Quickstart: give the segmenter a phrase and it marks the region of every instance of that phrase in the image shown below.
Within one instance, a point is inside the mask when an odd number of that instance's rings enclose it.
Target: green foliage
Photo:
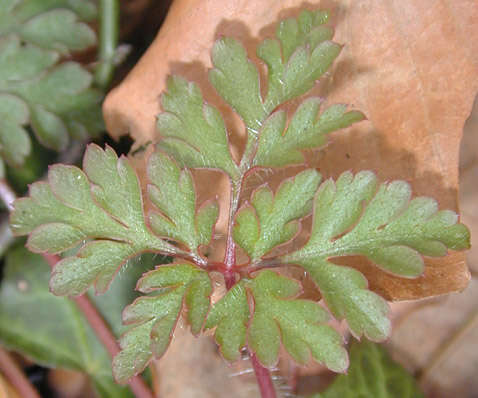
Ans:
[[[238,169],[231,156],[228,145],[224,123],[217,109],[204,103],[199,88],[194,84],[176,76],[168,78],[167,86],[168,92],[162,95],[162,106],[166,112],[158,115],[158,126],[164,139],[160,141],[159,146],[174,157],[184,165],[189,167],[218,169],[224,171],[232,177],[237,177]]]
[[[63,55],[67,55],[71,51],[85,50],[96,43],[96,36],[93,30],[85,23],[78,20],[93,20],[96,15],[96,8],[93,2],[76,0],[4,0],[0,12],[0,155],[11,165],[17,166],[22,164],[26,156],[30,153],[31,147],[27,126],[30,125],[39,141],[47,147],[59,151],[63,150],[67,147],[70,137],[82,138],[99,133],[103,128],[100,106],[102,93],[92,87],[92,75],[79,64],[74,62],[58,63]]]
[[[278,111],[265,121],[263,129],[259,138],[257,151],[252,164],[262,167],[279,167],[304,163],[304,158],[300,151],[321,146],[326,141],[325,134],[338,129],[347,127],[356,122],[363,120],[364,116],[361,112],[355,111],[345,112],[346,107],[342,105],[334,105],[328,108],[317,119],[320,103],[320,99],[312,98],[307,100],[299,107],[286,129],[287,116],[284,111]]]
[[[250,314],[246,291],[242,283],[238,283],[232,287],[224,297],[211,308],[205,325],[205,329],[210,329],[216,327],[215,334],[215,338],[225,359],[232,361],[239,359],[240,355],[240,349],[244,347],[246,342],[246,332]]]
[[[382,184],[377,188],[377,179],[372,172],[361,172],[354,176],[349,171],[342,174],[335,184],[331,179],[321,185],[315,200],[314,219],[311,237],[305,246],[298,251],[287,256],[287,260],[307,263],[333,256],[360,254],[365,256],[387,271],[405,277],[415,277],[423,273],[423,260],[419,253],[429,256],[444,256],[449,248],[455,250],[466,249],[469,245],[469,233],[465,226],[457,223],[459,217],[451,211],[437,211],[437,203],[433,199],[421,197],[411,200],[411,188],[405,181],[398,181]]]
[[[342,348],[342,337],[325,322],[329,319],[327,312],[315,302],[294,298],[303,291],[300,283],[269,270],[264,270],[252,279],[244,280],[235,286],[217,303],[211,309],[205,327],[209,329],[217,326],[215,337],[225,358],[232,361],[238,358],[240,349],[246,345],[265,366],[273,366],[277,363],[281,342],[289,354],[300,364],[307,364],[311,357],[336,371],[342,372],[347,368],[348,360],[346,351]],[[250,314],[247,293],[252,297],[253,309]]]
[[[27,245],[33,252],[53,254],[63,252],[89,239],[76,254],[65,258],[56,265],[50,284],[52,291],[59,295],[81,295],[93,282],[100,293],[105,291],[120,266],[137,253],[150,250],[168,253],[174,252],[174,248],[156,236],[146,227],[141,194],[137,176],[126,158],[118,158],[110,147],[104,151],[95,145],[89,145],[84,160],[84,172],[73,166],[56,165],[50,168],[48,175],[48,182],[37,182],[30,187],[30,197],[17,200],[11,218],[12,231],[18,235],[29,234]]]
[[[147,202],[151,211],[145,220],[141,190],[135,173],[125,158],[118,159],[112,150],[89,146],[82,171],[75,167],[55,166],[50,169],[48,183],[32,184],[29,198],[17,200],[11,219],[12,230],[19,235],[29,235],[27,247],[36,252],[60,253],[73,246],[81,245],[80,249],[60,262],[53,273],[51,288],[57,294],[81,294],[94,282],[98,291],[105,291],[117,270],[130,257],[146,251],[181,257],[177,263],[162,266],[142,276],[136,288],[147,296],[138,298],[124,310],[123,321],[131,326],[121,338],[121,352],[113,359],[116,380],[123,382],[143,370],[152,358],[161,356],[168,347],[177,320],[184,309],[193,334],[215,328],[215,338],[226,360],[238,359],[243,348],[253,352],[262,364],[272,367],[277,361],[281,346],[299,365],[315,360],[340,373],[347,368],[348,360],[340,335],[328,325],[329,315],[318,303],[301,299],[302,285],[299,281],[263,268],[301,266],[317,285],[330,312],[338,320],[345,319],[353,335],[381,341],[390,333],[387,302],[369,290],[364,276],[354,268],[333,264],[332,257],[362,255],[387,272],[406,278],[415,278],[423,272],[423,256],[444,256],[448,249],[459,250],[469,247],[469,233],[453,211],[437,211],[437,202],[427,198],[411,198],[409,185],[402,181],[380,184],[372,172],[343,173],[337,181],[328,180],[319,185],[322,176],[315,170],[308,169],[283,182],[274,194],[267,184],[257,188],[249,200],[240,195],[254,169],[304,164],[302,152],[323,145],[326,134],[364,119],[359,111],[346,111],[345,105],[331,105],[320,113],[320,99],[310,98],[298,107],[288,124],[282,104],[306,93],[327,70],[340,51],[340,46],[330,41],[333,31],[325,25],[327,13],[303,11],[298,18],[281,22],[273,39],[265,39],[257,52],[267,65],[268,89],[261,92],[259,74],[243,47],[233,38],[220,38],[213,47],[210,80],[216,90],[243,120],[249,138],[238,163],[231,156],[225,124],[217,109],[205,103],[197,85],[175,76],[169,78],[161,100],[163,112],[157,117],[161,138],[147,165]],[[201,247],[211,242],[219,211],[217,202],[198,203],[190,168],[218,169],[230,177],[231,187],[225,264],[212,262],[201,253]],[[212,287],[209,272],[223,272],[230,288],[232,274],[240,278],[219,301],[210,306]],[[313,215],[311,235],[294,242],[303,220]],[[251,260],[244,264],[235,264],[235,244],[244,250]],[[21,128],[27,121],[25,114],[12,112],[14,120],[8,122]],[[276,248],[292,240],[287,253]]]
[[[331,41],[333,30],[322,25],[328,20],[328,14],[322,11],[311,12],[307,11],[302,11],[298,19],[288,19],[280,22],[276,32],[277,39],[267,39],[259,47],[257,51],[258,56],[268,65],[268,91],[264,105],[269,112],[279,105],[289,100],[300,96],[312,88],[315,82],[326,72],[340,52],[341,46]]]
[[[256,353],[258,359],[266,366],[272,366],[277,362],[281,338],[285,349],[298,364],[306,364],[311,356],[317,361],[323,363],[332,370],[342,372],[346,370],[348,363],[347,353],[341,345],[343,340],[336,331],[325,323],[329,318],[326,311],[316,303],[306,300],[292,299],[303,290],[298,282],[279,275],[270,270],[266,270],[261,273],[248,284],[254,299],[254,313],[251,320],[249,330],[249,348]]]
[[[187,319],[191,326],[192,333],[197,335],[201,330],[209,307],[212,288],[208,273],[192,265],[184,263],[185,264],[163,265],[144,275],[138,282],[137,289],[143,293],[158,292],[157,295],[140,298],[126,308],[123,314],[123,323],[135,325],[122,336],[120,342],[122,350],[114,359],[113,368],[116,380],[120,382],[126,382],[129,378],[143,370],[153,356],[160,357],[166,350],[172,337],[173,331],[184,302],[187,309]]]
[[[319,287],[328,306],[338,319],[346,319],[351,330],[357,336],[364,334],[372,340],[382,340],[388,336],[390,327],[386,303],[377,295],[367,290],[367,282],[359,272],[347,267],[333,265],[327,258],[351,255],[364,255],[386,271],[408,278],[420,275],[423,271],[423,259],[420,253],[430,256],[446,255],[447,247],[455,250],[469,247],[469,232],[465,226],[457,223],[458,216],[450,211],[438,211],[435,200],[421,197],[410,200],[410,186],[401,180],[378,185],[375,175],[370,172],[361,172],[355,175],[345,171],[337,181],[327,180],[320,186],[314,201],[314,217],[311,235],[307,243],[298,250],[282,257],[283,261],[302,265]]]
[[[148,193],[151,200],[164,215],[152,212],[149,217],[152,229],[157,235],[172,238],[185,244],[195,252],[200,245],[206,245],[210,242],[212,235],[212,229],[217,220],[219,208],[216,202],[209,202],[196,213],[196,197],[192,177],[188,169],[181,170],[173,160],[156,150],[148,161],[148,176],[154,185],[148,185]]]
[[[260,91],[259,80],[259,75],[256,67],[247,59],[247,55],[245,50],[239,42],[232,38],[222,38],[215,43],[212,52],[212,60],[214,67],[209,74],[210,80],[213,85],[226,102],[231,105],[234,109],[242,118],[248,129],[249,134],[252,134],[251,140],[256,135],[261,126],[262,122],[267,116],[268,112],[263,105]]]
[[[380,346],[366,341],[361,342],[352,344],[350,351],[351,362],[347,374],[338,375],[334,381],[327,389],[324,393],[315,395],[309,398],[424,398],[414,378],[402,367],[391,359],[385,350]]]
[[[9,348],[22,353],[36,362],[49,367],[72,369],[84,372],[90,377],[99,395],[106,398],[132,397],[130,391],[117,385],[112,378],[110,357],[77,307],[70,299],[52,296],[48,290],[48,280],[50,273],[50,267],[41,256],[28,252],[25,248],[18,247],[7,253],[3,279],[0,289],[0,341]],[[133,292],[135,272],[115,282],[112,291],[103,297],[109,300],[109,305],[100,305],[104,315],[108,317],[110,312],[120,313],[121,309],[135,296]],[[122,292],[122,295],[115,294],[114,290]],[[114,329],[121,325],[113,324]],[[97,303],[102,300],[96,297]]]
[[[237,214],[234,229],[234,239],[246,252],[254,263],[274,247],[289,240],[295,236],[299,228],[297,220],[308,214],[311,209],[311,201],[320,181],[320,175],[314,170],[306,170],[291,179],[284,181],[279,188],[275,196],[267,186],[260,187],[253,193],[251,201],[253,207],[247,206],[239,210]]]

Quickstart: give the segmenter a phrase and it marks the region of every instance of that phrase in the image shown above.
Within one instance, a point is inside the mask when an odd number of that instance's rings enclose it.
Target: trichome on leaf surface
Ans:
[[[113,369],[116,380],[122,384],[145,368],[153,357],[159,357],[166,351],[182,311],[194,335],[215,328],[215,338],[226,361],[235,361],[246,349],[261,366],[270,367],[277,363],[281,346],[299,364],[306,364],[312,359],[337,372],[345,372],[349,362],[342,336],[328,324],[329,319],[345,320],[353,336],[382,342],[390,333],[388,306],[384,299],[368,289],[366,278],[351,266],[335,265],[333,257],[363,255],[384,271],[406,278],[418,277],[423,271],[423,256],[444,256],[449,251],[469,248],[469,233],[453,211],[439,210],[434,199],[412,196],[409,184],[402,181],[380,183],[372,171],[344,172],[337,180],[327,179],[311,167],[284,181],[274,192],[267,184],[257,187],[249,198],[241,197],[246,181],[256,170],[300,165],[307,166],[302,152],[324,145],[327,134],[365,119],[362,113],[338,104],[324,109],[320,98],[308,98],[289,116],[280,106],[307,93],[337,58],[342,47],[332,41],[333,30],[325,25],[329,14],[323,11],[303,11],[297,19],[286,19],[278,25],[275,38],[266,39],[258,46],[257,55],[267,66],[267,90],[261,90],[259,73],[239,42],[232,38],[221,38],[213,45],[210,81],[214,88],[241,118],[247,132],[247,143],[239,160],[232,158],[225,124],[218,110],[205,102],[197,85],[178,76],[170,77],[161,100],[163,111],[157,118],[161,138],[147,162],[147,190],[143,195],[138,178],[127,157],[118,158],[112,149],[89,145],[84,158],[83,169],[57,164],[48,172],[48,181],[32,184],[28,197],[16,200],[10,223],[15,235],[28,235],[27,247],[33,252],[55,254],[68,252],[56,266],[49,285],[56,295],[81,295],[93,284],[99,293],[105,292],[114,277],[127,260],[145,251],[174,256],[174,263],[161,265],[141,276],[136,287],[143,294],[123,311],[123,322],[131,327],[121,338],[121,352],[114,358]],[[219,208],[216,200],[198,203],[192,172],[193,168],[217,169],[228,176],[231,189],[224,259],[221,263],[209,261],[206,249],[214,237]],[[317,302],[301,298],[302,282],[280,272],[291,266],[303,269],[316,285],[329,311]],[[215,303],[210,302],[214,287],[210,273],[222,273],[228,292]],[[305,244],[295,245],[304,218],[313,217]],[[153,204],[146,214],[144,201]],[[274,394],[261,387],[265,397]],[[248,261],[237,261],[247,254]]]

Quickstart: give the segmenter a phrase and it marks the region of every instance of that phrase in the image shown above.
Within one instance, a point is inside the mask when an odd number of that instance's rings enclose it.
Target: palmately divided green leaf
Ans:
[[[315,82],[326,72],[340,52],[341,46],[331,41],[333,30],[322,25],[326,22],[327,18],[323,11],[312,12],[303,10],[298,19],[291,19],[285,20],[280,23],[276,33],[277,39],[266,39],[259,47],[257,51],[258,56],[268,65],[268,92],[264,104],[265,108],[270,112],[280,104],[303,94],[312,88]]]
[[[119,268],[128,258],[143,251],[153,250],[168,253],[174,252],[174,247],[152,234],[146,226],[144,215],[140,188],[136,174],[125,157],[118,159],[112,148],[107,147],[105,151],[95,145],[90,145],[85,153],[84,164],[85,173],[73,166],[56,165],[50,168],[48,175],[48,182],[37,182],[30,186],[30,197],[19,199],[14,203],[15,210],[11,214],[11,228],[15,235],[29,235],[27,245],[31,251],[43,253],[60,253],[79,244],[88,239],[96,239],[87,243],[73,256],[65,258],[56,265],[51,282],[52,291],[60,295],[79,295],[94,283],[98,292],[104,292]]]
[[[113,363],[113,372],[117,381],[123,383],[133,376],[141,372],[147,365],[153,356],[157,358],[163,354],[169,345],[175,325],[184,304],[187,309],[187,319],[191,327],[192,333],[196,335],[201,331],[210,305],[210,295],[212,291],[212,286],[208,273],[190,264],[163,265],[145,274],[138,282],[137,289],[144,293],[158,292],[157,295],[138,298],[123,311],[123,323],[134,326],[122,336],[120,341],[121,349],[120,353],[115,356]]]
[[[167,86],[167,92],[162,95],[162,106],[165,112],[158,115],[158,127],[163,139],[158,143],[159,147],[171,155],[179,162],[186,167],[220,169],[229,175],[234,179],[238,177],[238,167],[232,158],[228,145],[227,134],[223,120],[217,109],[203,102],[203,98],[199,89],[195,83],[189,82],[177,76],[173,76],[168,79]]]
[[[162,213],[150,212],[149,218],[152,229],[157,235],[171,238],[184,243],[195,252],[200,245],[208,245],[212,236],[212,230],[218,216],[219,208],[216,201],[207,203],[196,212],[196,194],[191,174],[187,169],[181,170],[173,160],[159,151],[155,151],[150,157],[147,170],[149,179],[152,183],[148,188],[148,193],[151,200]]]
[[[246,331],[250,315],[250,311],[246,291],[242,283],[237,283],[228,291],[226,295],[211,308],[206,321],[205,329],[210,329],[216,327],[215,334],[215,339],[220,348],[222,354],[225,359],[229,361],[233,361],[240,358],[240,350],[245,346],[246,340]]]
[[[314,395],[308,398],[364,398],[368,397],[393,398],[422,398],[424,397],[414,377],[407,372],[402,366],[392,360],[385,350],[379,345],[364,341],[358,343],[353,343],[350,349],[350,366],[347,374],[342,375],[338,375],[324,393]]]
[[[96,7],[93,2],[76,0],[4,0],[0,10],[0,116],[9,116],[0,118],[0,155],[12,166],[21,165],[31,149],[30,139],[25,128],[29,123],[41,144],[49,148],[61,151],[67,147],[70,137],[83,139],[89,136],[95,136],[104,129],[100,107],[102,92],[92,88],[92,75],[75,61],[58,64],[61,55],[73,51],[85,49],[96,43],[96,35],[89,26],[76,19],[91,20],[96,16]]]
[[[248,330],[248,346],[254,352],[261,363],[269,367],[275,365],[278,358],[281,341],[286,351],[300,364],[306,364],[312,358],[319,362],[323,363],[329,368],[335,371],[341,372],[345,371],[348,365],[347,351],[342,347],[342,339],[338,332],[325,323],[329,318],[326,311],[316,303],[308,300],[294,299],[302,290],[301,286],[298,282],[275,273],[269,270],[265,270],[260,273],[251,281],[247,284],[254,298],[254,313]]]
[[[359,337],[362,333],[374,340],[383,340],[388,334],[390,325],[386,317],[386,304],[381,298],[366,290],[367,284],[362,275],[356,271],[346,267],[336,266],[326,260],[331,257],[354,255],[364,255],[385,270],[403,277],[416,277],[423,272],[423,255],[432,256],[444,256],[447,252],[447,248],[458,250],[469,247],[469,230],[462,224],[457,223],[459,217],[452,211],[437,211],[437,203],[429,198],[420,197],[410,200],[411,194],[410,187],[406,182],[398,181],[378,185],[376,177],[373,173],[365,171],[354,175],[349,172],[343,173],[335,183],[331,180],[327,180],[321,185],[316,196],[314,206],[314,220],[310,238],[303,248],[282,257],[283,261],[302,265],[309,273],[320,289],[329,307],[337,318],[347,320],[353,333]]]
[[[346,112],[346,107],[342,105],[334,105],[329,107],[317,118],[321,101],[317,98],[308,99],[299,107],[286,129],[287,116],[284,111],[275,112],[271,117],[266,120],[260,134],[256,153],[254,158],[253,165],[263,167],[280,167],[304,163],[304,158],[301,151],[318,147],[324,144],[326,140],[326,134],[347,127],[356,122],[363,120],[364,116],[361,112],[355,111]]]
[[[244,207],[238,211],[235,221],[233,233],[234,239],[248,254],[253,263],[275,247],[286,242],[294,237],[298,231],[299,225],[297,220],[310,213],[312,200],[321,178],[320,174],[314,170],[309,169],[282,183],[274,196],[271,190],[266,186],[259,187],[253,194],[251,200],[252,206]]]

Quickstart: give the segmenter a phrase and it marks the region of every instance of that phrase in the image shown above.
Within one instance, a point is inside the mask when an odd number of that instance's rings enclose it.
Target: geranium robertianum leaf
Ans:
[[[235,240],[246,252],[253,262],[259,259],[275,247],[291,239],[298,231],[299,226],[297,220],[311,212],[311,201],[317,189],[321,176],[316,170],[309,169],[288,180],[284,181],[278,189],[275,196],[267,186],[260,187],[253,193],[251,201],[252,206],[246,206],[239,210],[236,217],[233,231]]]
[[[402,366],[392,360],[384,348],[377,344],[365,341],[353,343],[350,349],[350,366],[347,374],[337,376],[330,386],[322,393],[311,396],[308,398],[366,398],[370,397],[379,398],[423,398],[423,395],[414,377],[407,372]]]
[[[196,335],[200,332],[210,306],[211,282],[208,273],[193,265],[184,263],[184,264],[163,265],[145,274],[138,282],[137,289],[144,293],[149,293],[157,291],[158,295],[151,295],[147,297],[140,297],[127,307],[123,313],[123,323],[133,326],[120,338],[121,352],[115,356],[113,363],[113,372],[117,381],[123,383],[133,376],[141,372],[153,357],[160,357],[166,350],[170,342],[174,328],[184,303],[187,309],[187,319],[191,327],[192,333]]]
[[[40,255],[28,252],[24,247],[15,247],[7,253],[2,283],[0,287],[0,342],[8,348],[19,352],[42,366],[79,371],[84,373],[89,377],[99,396],[106,398],[129,398],[133,396],[130,390],[115,383],[112,376],[111,358],[97,337],[84,316],[73,301],[63,297],[56,297],[49,292],[48,281],[50,274],[50,267]],[[134,282],[128,279],[127,281],[118,280],[114,281],[121,293],[127,293],[126,300],[124,295],[110,298],[111,304],[104,310],[119,312],[127,299],[131,298]],[[109,317],[110,313],[101,313]],[[94,298],[100,300],[105,296]]]
[[[218,169],[223,171],[234,179],[238,177],[239,171],[230,153],[225,126],[221,116],[215,108],[203,102],[203,98],[199,89],[195,83],[189,82],[177,76],[173,76],[168,79],[167,86],[168,91],[162,95],[162,106],[165,112],[159,114],[157,124],[162,137],[158,145],[162,149],[171,155],[181,164],[189,167]]]
[[[225,358],[230,361],[238,359],[240,349],[247,345],[250,351],[254,353],[263,365],[270,367],[277,362],[281,344],[297,363],[305,364],[312,358],[336,371],[344,371],[348,364],[347,354],[342,345],[342,338],[335,330],[326,324],[328,317],[327,312],[316,303],[308,300],[294,299],[302,290],[300,283],[268,270],[261,272],[252,279],[245,280],[236,285],[218,302],[212,308],[207,319],[206,328],[216,327],[215,337]],[[251,316],[246,291],[248,291],[253,302],[253,310]]]
[[[469,247],[469,230],[462,224],[457,223],[458,217],[452,210],[437,211],[437,203],[429,198],[419,197],[411,200],[410,186],[406,182],[396,181],[379,185],[374,174],[365,170],[355,175],[349,172],[343,173],[336,182],[328,180],[321,184],[314,201],[314,217],[311,235],[307,243],[300,249],[282,257],[282,261],[303,265],[318,286],[334,315],[340,319],[346,318],[354,335],[360,336],[363,332],[370,339],[381,340],[387,336],[389,328],[384,301],[373,293],[367,291],[367,282],[358,271],[332,264],[327,260],[332,257],[352,255],[364,255],[384,270],[403,277],[416,277],[423,272],[423,256],[444,256],[448,249],[460,250]]]
[[[333,35],[333,30],[323,26],[327,18],[322,11],[313,12],[303,11],[298,19],[290,19],[282,21],[279,25],[276,33],[277,39],[266,39],[257,50],[257,55],[268,65],[268,90],[264,105],[269,112],[280,104],[303,94],[312,88],[316,80],[320,78],[328,69],[340,52],[341,48],[338,44],[330,41]]]
[[[328,108],[317,117],[321,101],[317,98],[311,98],[303,103],[294,114],[286,129],[287,116],[284,111],[275,112],[271,117],[266,120],[260,134],[256,153],[252,165],[263,167],[279,167],[305,163],[301,151],[318,147],[324,144],[328,133],[347,127],[356,122],[363,120],[364,116],[361,112],[355,111],[346,112],[346,107],[342,105],[334,105]]]
[[[335,371],[341,372],[345,371],[348,365],[347,351],[342,347],[342,337],[334,329],[327,325],[328,315],[326,311],[316,303],[308,300],[294,299],[302,290],[301,285],[296,281],[277,274],[273,271],[265,270],[260,273],[247,284],[253,296],[254,302],[254,313],[251,320],[248,333],[248,345],[262,363],[267,366],[272,366],[277,362],[281,340],[286,351],[300,364],[306,364],[312,358],[317,361],[323,363],[329,368]]]
[[[0,12],[0,117],[0,153],[11,166],[21,165],[31,149],[30,139],[24,127],[30,124],[40,143],[49,148],[60,151],[67,147],[70,137],[82,139],[99,134],[103,129],[100,105],[102,93],[92,87],[92,75],[78,63],[72,62],[57,64],[61,55],[72,51],[83,50],[96,43],[95,32],[86,24],[77,20],[93,20],[96,15],[96,7],[93,2],[74,0],[4,0]]]
[[[217,202],[210,202],[196,211],[196,194],[191,173],[186,169],[181,170],[173,160],[163,153],[156,151],[149,157],[147,170],[149,179],[152,183],[148,188],[148,193],[151,200],[162,213],[150,212],[149,218],[152,229],[157,235],[174,239],[187,245],[195,253],[200,245],[207,245],[211,239],[213,227],[217,219],[219,210]]]
[[[119,268],[127,259],[138,253],[149,250],[170,253],[175,251],[174,247],[152,234],[146,226],[143,210],[141,192],[136,174],[126,158],[118,158],[111,148],[102,149],[95,145],[89,145],[84,160],[84,172],[75,166],[56,165],[50,168],[48,175],[48,182],[38,182],[30,185],[30,197],[19,199],[13,204],[15,208],[11,215],[11,227],[15,235],[29,235],[27,243],[29,249],[35,252],[60,253],[89,239],[74,256],[64,258],[55,267],[51,282],[52,292],[62,295],[77,295],[83,293],[93,282],[99,292],[104,292]]]
[[[259,75],[257,69],[253,63],[247,59],[247,55],[245,49],[239,42],[234,39],[226,37],[216,41],[212,50],[212,60],[214,67],[209,74],[210,81],[225,101],[231,105],[244,121],[249,133],[252,137],[256,136],[264,120],[268,113],[262,103],[259,82]]]
[[[246,291],[242,283],[238,283],[231,288],[224,297],[211,308],[206,320],[205,329],[210,329],[216,327],[215,334],[216,341],[220,348],[222,354],[226,360],[231,361],[239,359],[240,355],[240,349],[244,347],[246,340],[246,332],[250,314]]]
[[[246,51],[236,40],[229,38],[219,39],[214,45],[212,53],[212,62],[214,66],[209,75],[211,82],[222,97],[242,117],[248,132],[248,145],[245,152],[246,164],[253,158],[253,149],[259,137],[259,142],[253,165],[262,167],[281,166],[304,162],[300,150],[313,148],[323,144],[325,134],[338,129],[346,127],[364,118],[362,113],[354,111],[346,112],[343,105],[330,106],[317,120],[318,100],[314,99],[304,104],[296,114],[285,135],[286,116],[282,110],[270,116],[278,105],[300,96],[312,88],[316,80],[325,73],[340,51],[340,46],[330,41],[333,35],[333,30],[322,25],[327,21],[327,13],[320,11],[315,12],[303,11],[297,20],[292,18],[281,22],[276,33],[277,39],[266,39],[258,49],[258,56],[264,60],[268,67],[267,99],[262,99],[257,68],[247,57]]]

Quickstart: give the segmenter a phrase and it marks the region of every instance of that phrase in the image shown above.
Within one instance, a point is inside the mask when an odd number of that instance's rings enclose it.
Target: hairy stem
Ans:
[[[4,348],[0,347],[0,370],[20,395],[21,397],[26,398],[41,398],[39,394],[33,386],[17,364],[9,354]]]
[[[120,350],[120,348],[115,337],[104,320],[90,300],[86,295],[76,297],[72,298],[85,317],[95,333],[97,337],[112,357],[114,357]],[[134,376],[128,383],[136,398],[155,398],[152,392],[140,376]],[[43,256],[52,268],[59,260],[58,256],[48,254],[44,254]]]
[[[262,398],[276,398],[276,394],[275,390],[269,370],[261,365],[254,353],[251,353],[251,360],[256,377],[259,387]]]
[[[239,199],[242,187],[242,184],[244,176],[242,174],[238,181],[231,181],[231,194],[229,212],[227,231],[227,238],[225,256],[224,263],[229,271],[230,272],[226,272],[225,277],[229,274],[228,278],[233,277],[231,270],[234,266],[236,262],[235,253],[235,245],[232,234],[234,217],[237,211],[239,203]],[[226,279],[226,285],[227,283],[227,277]]]
[[[95,72],[95,80],[99,87],[105,88],[110,84],[113,77],[114,67],[114,59],[118,41],[119,19],[119,4],[118,0],[100,0],[99,8],[100,10],[100,30],[99,34],[100,38],[99,49],[99,63]]]

